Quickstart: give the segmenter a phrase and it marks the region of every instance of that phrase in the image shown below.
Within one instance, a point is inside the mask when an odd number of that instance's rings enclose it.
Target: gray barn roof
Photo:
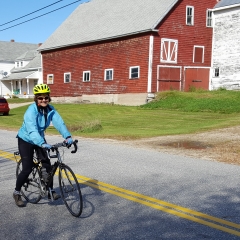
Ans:
[[[0,62],[15,62],[16,58],[23,54],[23,53],[28,51],[31,50],[35,50],[38,48],[38,44],[23,43],[15,42],[10,42],[0,41]]]
[[[74,11],[56,30],[38,49],[40,51],[73,45],[109,39],[130,35],[143,32],[152,31],[178,1],[179,0],[92,0],[90,1],[79,5]]]
[[[240,0],[223,0],[219,1],[215,6],[214,9],[228,6],[236,4],[240,4]]]

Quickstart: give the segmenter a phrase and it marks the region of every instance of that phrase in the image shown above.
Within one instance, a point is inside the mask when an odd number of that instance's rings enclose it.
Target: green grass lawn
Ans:
[[[157,100],[139,107],[122,106],[118,105],[98,104],[53,104],[62,116],[66,124],[74,136],[94,137],[101,138],[134,139],[166,135],[183,134],[199,132],[236,125],[240,125],[240,92],[226,91],[213,91],[181,92],[170,91],[158,94]],[[21,126],[24,113],[28,106],[24,106],[18,108],[12,109],[9,116],[0,116],[0,128],[17,130]],[[55,134],[57,131],[53,127],[49,127],[47,133]]]

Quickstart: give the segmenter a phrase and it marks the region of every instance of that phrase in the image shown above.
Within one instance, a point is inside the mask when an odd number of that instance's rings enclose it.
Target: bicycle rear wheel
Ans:
[[[75,175],[71,169],[71,168],[64,164],[60,164],[62,165],[59,168],[59,184],[62,197],[63,200],[66,206],[69,211],[73,216],[78,217],[81,215],[83,206],[82,197],[82,196],[79,184]]]
[[[24,184],[21,189],[22,196],[29,202],[35,204],[39,202],[41,198],[40,191],[40,187],[39,183],[40,179],[40,175],[39,170],[35,167],[33,167],[32,171],[27,180]],[[19,174],[22,170],[22,160],[20,160],[17,165],[16,172],[16,176],[17,178]]]

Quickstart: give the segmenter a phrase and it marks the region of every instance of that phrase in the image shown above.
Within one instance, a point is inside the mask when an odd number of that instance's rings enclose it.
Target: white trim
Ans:
[[[29,79],[28,77],[26,82],[27,84],[27,95],[31,94],[30,93],[29,80]]]
[[[54,84],[54,74],[47,74],[47,84]],[[52,75],[52,82],[49,82],[49,77],[51,77]]]
[[[113,79],[114,69],[112,68],[110,69],[105,69],[104,72],[104,81],[112,81]],[[106,75],[107,71],[112,71],[112,79],[106,79],[107,73]]]
[[[139,79],[140,77],[140,66],[131,66],[133,67],[129,67],[129,79]],[[130,71],[134,68],[138,68],[138,77],[134,78],[131,77],[132,72]]]
[[[207,9],[206,12],[206,27],[211,28],[213,28],[213,14],[212,9]],[[211,20],[211,24],[209,27],[208,23],[208,20]],[[208,16],[208,13],[211,13],[211,17]]]
[[[91,71],[89,70],[87,71],[83,71],[83,80],[82,78],[83,82],[90,82],[91,78]],[[89,80],[87,81],[84,80],[85,74],[88,73],[89,73]]]
[[[204,63],[204,57],[205,47],[203,46],[198,45],[194,45],[193,54],[193,63],[199,63],[194,61],[195,57],[195,48],[202,48],[203,50],[202,55],[202,59],[201,63]]]
[[[68,72],[64,73],[64,83],[70,83],[71,81],[71,72]],[[66,75],[69,75],[69,82],[66,81]]]
[[[152,72],[153,56],[153,49],[154,37],[152,36],[150,36],[149,41],[149,55],[148,70],[148,81],[147,92],[150,93],[151,93],[152,89]]]
[[[184,66],[184,70],[187,68],[201,68],[205,69],[203,68],[211,69],[211,67],[209,67],[201,66],[203,67],[199,66]]]
[[[43,70],[42,72],[43,67],[43,63],[42,54],[41,55],[41,82],[39,83],[43,83]]]
[[[178,51],[178,40],[175,39],[161,38],[161,45],[160,58],[160,62],[167,63],[177,63]],[[173,48],[171,53],[170,50],[171,52],[170,44],[173,43],[174,43],[174,48]],[[167,59],[165,61],[163,58],[163,53],[165,53]],[[168,44],[168,50],[166,53],[166,49],[165,45]],[[173,55],[174,53],[174,57],[173,60],[171,60]]]
[[[194,26],[194,6],[187,5],[186,8],[186,20],[185,18],[186,22],[186,25],[189,26]],[[187,22],[188,18],[187,20],[188,14],[188,10],[187,12],[188,8],[191,8],[192,10],[192,16],[191,21],[192,19],[191,24],[188,24],[188,20]]]
[[[210,70],[209,77],[209,90],[212,90],[210,89],[211,75],[211,67],[207,67],[193,66],[185,66],[184,69],[184,76],[185,74],[185,70],[188,68],[194,68],[209,69]],[[184,85],[185,83],[185,76],[184,78]]]
[[[213,12],[227,9],[231,8],[240,7],[240,6],[239,2],[238,4],[234,4],[226,6],[213,9],[212,10]]]
[[[162,67],[177,68],[181,69],[180,70],[180,87],[179,85],[180,89],[178,90],[181,90],[182,84],[181,77],[182,79],[182,66],[178,66],[164,65],[157,65],[157,93],[159,90],[159,79],[158,81],[159,77],[159,68]]]

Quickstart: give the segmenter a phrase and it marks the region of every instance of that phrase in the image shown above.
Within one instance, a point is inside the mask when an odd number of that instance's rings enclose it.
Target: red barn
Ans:
[[[39,49],[42,55],[43,80],[50,85],[53,99],[61,98],[75,98],[92,102],[110,102],[119,104],[134,105],[143,104],[157,92],[173,89],[187,91],[191,88],[198,88],[209,89],[212,39],[212,14],[211,9],[216,5],[216,0],[131,0],[92,0],[79,6],[42,45]]]

